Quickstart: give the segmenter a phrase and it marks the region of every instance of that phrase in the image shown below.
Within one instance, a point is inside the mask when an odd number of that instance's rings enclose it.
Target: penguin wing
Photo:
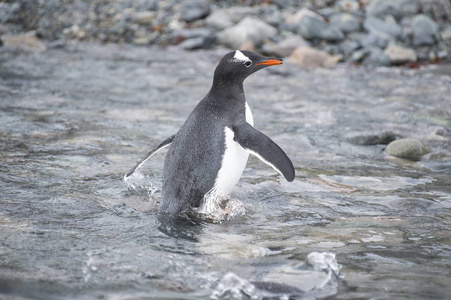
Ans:
[[[248,152],[256,156],[265,163],[273,168],[282,175],[290,182],[294,180],[295,174],[294,166],[289,158],[283,150],[273,141],[267,136],[246,122],[238,126],[233,127],[232,129],[234,133],[234,140]]]
[[[132,168],[128,171],[124,177],[125,178],[129,177],[130,176],[143,164],[156,153],[162,149],[166,147],[172,143],[176,135],[175,134],[171,136],[163,141],[163,142],[153,149],[142,159]]]

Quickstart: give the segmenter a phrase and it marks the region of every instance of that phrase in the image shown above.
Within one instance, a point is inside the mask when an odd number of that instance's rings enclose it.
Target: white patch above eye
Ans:
[[[242,51],[236,50],[235,53],[234,58],[233,56],[234,60],[234,61],[239,62],[243,62],[249,60],[251,60],[246,56],[241,52]]]

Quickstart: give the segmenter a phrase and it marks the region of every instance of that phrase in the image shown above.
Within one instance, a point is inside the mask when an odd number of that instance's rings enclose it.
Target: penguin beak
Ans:
[[[279,65],[283,63],[283,60],[281,59],[269,59],[260,63],[255,64],[258,65],[264,65],[268,66],[275,65]]]

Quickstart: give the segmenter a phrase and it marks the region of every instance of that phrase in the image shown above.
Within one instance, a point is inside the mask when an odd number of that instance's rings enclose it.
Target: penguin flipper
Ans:
[[[125,175],[124,178],[126,178],[130,176],[143,164],[156,153],[162,149],[166,147],[172,143],[176,135],[175,134],[166,139],[160,144],[149,152],[146,156],[137,163],[136,163],[134,167],[129,170]]]
[[[244,124],[232,128],[234,135],[234,140],[248,152],[256,156],[265,163],[272,167],[286,178],[290,182],[294,180],[295,174],[294,166],[289,158],[283,150],[273,141],[267,136],[247,123],[242,123]]]

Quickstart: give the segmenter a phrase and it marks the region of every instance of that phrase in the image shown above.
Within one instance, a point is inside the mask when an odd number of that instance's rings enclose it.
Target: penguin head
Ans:
[[[257,71],[272,65],[279,65],[283,63],[282,59],[265,57],[249,51],[244,51],[236,50],[228,53],[222,58],[215,70],[214,81],[221,84],[228,82],[231,84],[236,83],[242,83],[248,76]]]

